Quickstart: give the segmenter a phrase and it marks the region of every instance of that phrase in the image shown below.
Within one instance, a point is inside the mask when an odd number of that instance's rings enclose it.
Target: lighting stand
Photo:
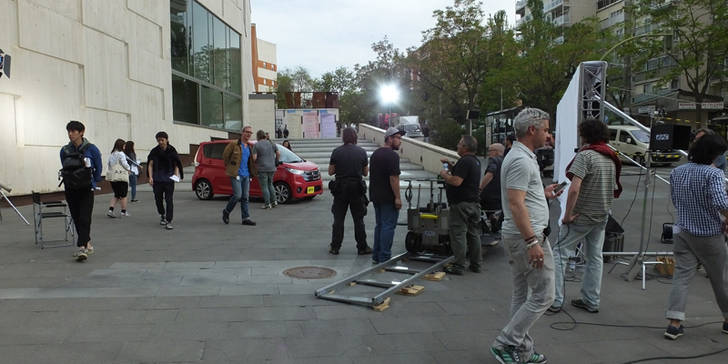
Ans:
[[[9,199],[3,191],[3,187],[0,187],[0,194],[5,200],[14,210],[23,221],[28,225],[31,225],[28,221],[16,207]],[[2,215],[0,212],[0,221],[2,221]]]

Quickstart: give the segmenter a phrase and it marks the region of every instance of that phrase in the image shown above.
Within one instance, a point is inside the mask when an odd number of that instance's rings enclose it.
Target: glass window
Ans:
[[[303,162],[303,159],[297,155],[293,152],[279,144],[277,144],[277,149],[280,153],[280,157],[279,160],[284,163],[294,163]]]
[[[224,150],[227,145],[226,143],[210,143],[204,145],[203,150],[203,154],[206,158],[219,159],[223,159],[223,154]]]
[[[613,129],[609,129],[610,137],[609,137],[611,141],[612,141],[616,140],[617,130]]]
[[[188,31],[187,27],[188,9],[188,5],[187,0],[170,0],[171,41],[171,54],[172,68],[185,73],[189,73],[188,67],[189,57],[189,52],[187,47],[188,41]]]
[[[630,136],[627,131],[621,130],[619,134],[619,141],[621,142],[625,142],[625,144],[630,137]]]
[[[228,34],[227,29],[224,23],[216,17],[212,17],[213,31],[213,40],[214,48],[212,49],[214,62],[213,63],[214,84],[220,87],[227,88],[227,84],[229,81],[227,66],[228,65],[227,58],[227,38]]]
[[[238,130],[238,131],[242,129],[242,103],[241,98],[225,94],[223,96],[224,103],[225,129],[232,130]]]
[[[198,83],[174,75],[172,76],[173,96],[173,119],[177,121],[199,124],[198,103]]]
[[[201,120],[200,124],[203,125],[216,128],[223,128],[222,99],[222,92],[216,90],[202,85],[201,90]]]
[[[229,28],[230,42],[229,48],[230,58],[230,76],[231,82],[230,87],[231,91],[237,94],[241,94],[241,82],[242,78],[241,73],[241,62],[240,35],[236,32]]]
[[[209,28],[208,24],[209,16],[209,12],[196,2],[193,1],[193,12],[192,33],[193,37],[192,48],[192,55],[194,67],[194,72],[193,76],[204,81],[210,81],[210,53]]]
[[[635,139],[643,143],[649,143],[650,139],[650,134],[642,130],[632,130],[631,132]]]

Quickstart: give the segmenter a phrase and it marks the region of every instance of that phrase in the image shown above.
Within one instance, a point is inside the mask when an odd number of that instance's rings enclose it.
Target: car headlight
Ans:
[[[294,174],[298,175],[302,175],[306,172],[305,171],[296,169],[288,168],[286,168],[287,171]]]

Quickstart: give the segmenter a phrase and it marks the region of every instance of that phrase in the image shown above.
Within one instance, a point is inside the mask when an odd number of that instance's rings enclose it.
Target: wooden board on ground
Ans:
[[[391,299],[391,298],[387,297],[380,305],[374,306],[372,306],[372,310],[373,309],[380,312],[385,310],[390,307],[389,306]]]
[[[430,273],[425,275],[424,278],[424,279],[432,281],[441,281],[447,273],[441,271],[440,272]]]
[[[404,287],[400,289],[399,293],[401,294],[414,296],[419,294],[423,291],[425,287],[420,285],[411,285],[413,286]]]

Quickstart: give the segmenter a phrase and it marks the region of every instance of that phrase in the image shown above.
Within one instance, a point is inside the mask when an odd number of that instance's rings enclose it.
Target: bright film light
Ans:
[[[381,87],[380,92],[380,96],[381,100],[385,103],[396,103],[399,98],[399,91],[396,86],[389,84],[390,85],[385,85]]]

